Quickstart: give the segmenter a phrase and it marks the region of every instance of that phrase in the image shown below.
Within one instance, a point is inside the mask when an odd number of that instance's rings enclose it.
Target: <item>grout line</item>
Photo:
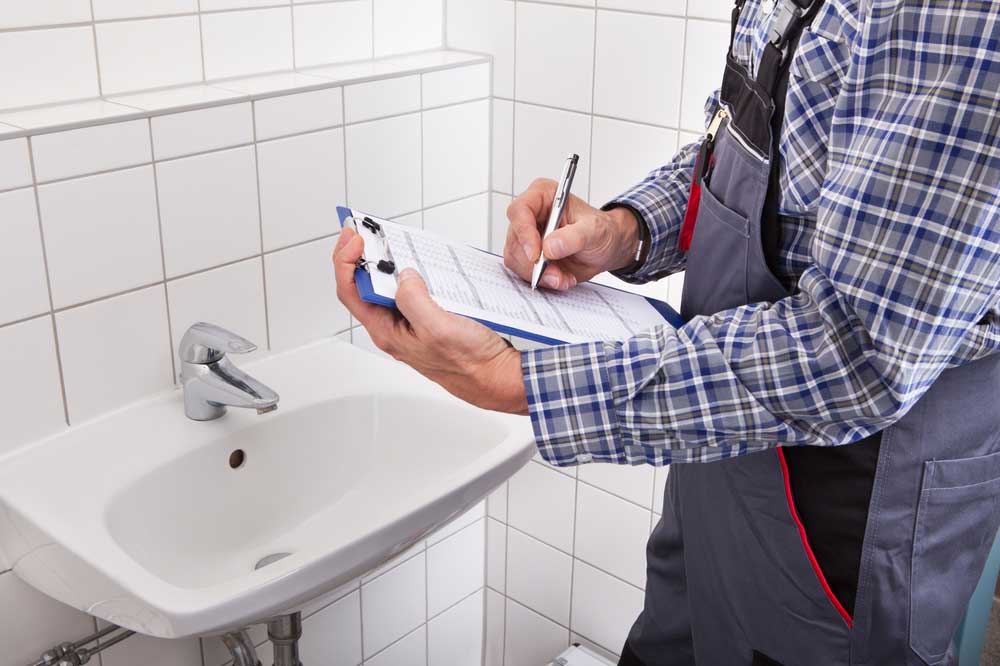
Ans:
[[[371,8],[371,41],[370,54],[372,59],[375,59],[375,48],[376,30],[375,19],[376,15],[375,8],[375,3],[379,0],[369,0]]]
[[[685,74],[686,68],[683,63],[683,55],[680,69],[681,73],[678,88],[678,103],[677,122],[678,142],[680,144],[680,136],[682,120],[684,113],[684,92]],[[683,23],[683,28],[681,50],[682,55],[687,53],[688,22],[686,19]]]
[[[251,104],[251,111],[255,176],[255,185],[258,214],[258,224],[260,248],[260,263],[262,279],[262,290],[264,309],[266,343],[268,351],[271,351],[271,340],[266,271],[266,263],[264,259],[264,239],[260,168],[259,145],[257,138],[256,111],[256,102]]]
[[[618,654],[616,650],[620,648],[612,649],[578,631],[574,630],[570,627],[546,615],[538,610],[516,600],[510,597],[510,601],[554,624],[567,631],[570,635],[575,634],[613,654]]]
[[[575,554],[577,527],[579,520],[579,490],[580,482],[578,475],[574,480],[573,522],[572,529],[573,534],[571,543],[570,564],[571,568],[569,606],[569,611],[567,625],[572,628],[573,610],[573,600],[575,588],[575,577],[577,558]]]
[[[296,43],[296,33],[295,28],[296,22],[293,4],[292,6],[291,2],[288,6],[291,30],[292,66],[292,70],[297,70]]]
[[[169,291],[167,285],[167,279],[161,207],[157,169],[155,162],[151,165],[153,178],[158,234],[158,239],[160,250],[163,281],[164,299],[166,309],[168,341],[172,370],[171,378],[174,385],[178,384],[178,373],[176,364],[169,296]],[[148,127],[151,155],[153,150],[153,138],[151,120],[147,122]]]
[[[659,129],[668,130],[676,132],[703,133],[704,129],[694,129],[671,125],[660,124],[619,116],[597,113],[590,113],[576,109],[572,109],[543,103],[521,100],[499,96],[494,96],[493,100],[498,100],[510,102],[516,105],[530,106],[579,115],[587,116],[589,115],[596,118],[612,120]]]
[[[96,29],[96,24],[93,4],[93,0],[89,0],[90,11],[91,15],[90,27],[91,27],[94,49],[96,74],[96,78],[98,87],[98,95],[103,98],[103,87],[101,70],[100,65],[100,57]]]
[[[587,202],[591,201],[593,189],[593,168],[594,162],[593,155],[594,133],[594,121],[596,90],[597,35],[598,27],[598,16],[595,8],[594,19],[594,26],[592,38],[592,77],[591,100],[590,116],[589,120],[590,124],[590,133],[588,151],[588,183]]]
[[[202,82],[207,81],[205,58],[205,42],[201,4],[202,0],[197,0],[197,15],[199,35],[200,64],[201,66]]]

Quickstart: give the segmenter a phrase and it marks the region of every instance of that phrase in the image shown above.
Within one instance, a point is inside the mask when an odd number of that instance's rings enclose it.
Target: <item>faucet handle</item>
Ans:
[[[248,340],[228,330],[214,324],[199,322],[192,325],[182,337],[179,348],[179,354],[182,362],[205,365],[220,361],[228,353],[234,353],[241,354],[255,351],[258,347]]]

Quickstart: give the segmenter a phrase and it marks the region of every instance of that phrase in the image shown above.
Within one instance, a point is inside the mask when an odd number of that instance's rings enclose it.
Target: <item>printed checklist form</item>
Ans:
[[[498,331],[550,344],[572,343],[602,340],[626,340],[645,330],[668,323],[678,327],[682,322],[679,315],[665,303],[602,285],[583,283],[568,291],[532,290],[528,284],[504,266],[502,257],[474,248],[451,242],[434,234],[377,218],[363,213],[340,208],[341,224],[353,224],[365,241],[364,257],[356,277],[363,300],[388,306],[394,306],[397,274],[405,268],[415,269],[424,279],[432,298],[447,311],[475,319]]]

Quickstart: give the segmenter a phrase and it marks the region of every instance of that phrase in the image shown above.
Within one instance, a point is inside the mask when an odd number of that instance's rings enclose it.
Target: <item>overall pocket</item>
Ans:
[[[730,308],[746,304],[748,300],[746,276],[749,242],[749,219],[722,204],[708,187],[703,187],[700,205],[686,269],[683,315],[687,318],[698,315],[709,315]]]
[[[1000,452],[989,455],[967,459],[932,461],[925,463],[913,542],[910,595],[910,648],[930,666],[940,664],[945,657],[972,593],[980,578],[1000,523]]]

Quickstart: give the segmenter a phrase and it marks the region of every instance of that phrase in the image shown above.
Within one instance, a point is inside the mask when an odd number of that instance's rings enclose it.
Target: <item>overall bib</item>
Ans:
[[[661,519],[648,542],[646,603],[624,646],[621,666],[866,665],[918,666],[956,663],[953,639],[1000,524],[1000,356],[948,370],[902,419],[879,435],[842,447],[790,447],[712,463],[673,466],[668,477]],[[708,315],[752,302],[774,302],[790,295],[771,269],[781,223],[777,211],[777,140],[783,119],[789,63],[802,30],[814,15],[822,0],[782,0],[756,79],[729,52],[721,95],[722,108],[712,124],[695,173],[688,218],[695,223],[681,234],[690,241],[682,309],[684,316]],[[741,0],[734,11],[734,30],[743,4]]]

